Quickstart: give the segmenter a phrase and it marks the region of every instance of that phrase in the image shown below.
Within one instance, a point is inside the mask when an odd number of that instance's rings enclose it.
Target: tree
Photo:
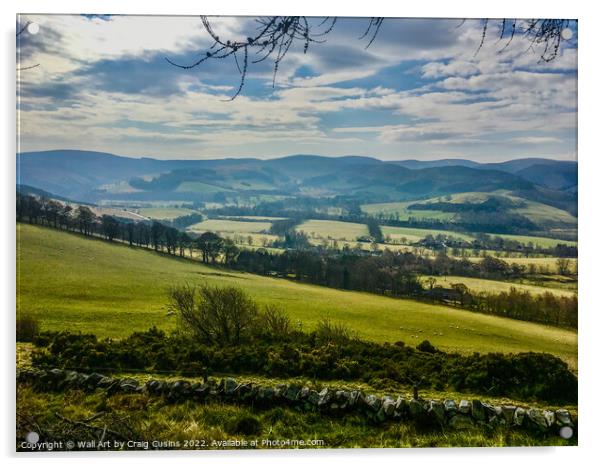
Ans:
[[[103,215],[101,218],[101,227],[103,235],[110,241],[111,241],[119,234],[120,226],[118,221],[114,217],[107,215]]]
[[[80,205],[76,211],[76,218],[79,229],[81,233],[88,235],[92,234],[92,226],[94,221],[96,217],[89,207]]]
[[[159,222],[153,221],[150,230],[150,239],[151,243],[156,251],[159,251],[160,247],[162,246],[165,228],[165,226]]]
[[[183,329],[192,333],[203,341],[210,344],[239,344],[248,338],[258,315],[257,305],[247,294],[237,287],[215,287],[204,285],[198,287],[185,285],[173,287],[169,290],[169,309],[178,315]]]
[[[432,277],[427,277],[427,278],[425,281],[428,286],[430,290],[434,290],[433,289],[437,282],[436,278]]]
[[[556,262],[558,273],[561,275],[569,275],[570,271],[570,266],[571,264],[569,259],[565,258],[558,258]]]
[[[240,252],[239,248],[235,244],[231,239],[228,238],[224,240],[222,248],[224,256],[224,262],[226,265],[230,265],[235,262],[236,259]]]
[[[208,263],[211,258],[211,262],[215,262],[218,255],[222,252],[223,242],[222,238],[216,234],[212,232],[205,232],[198,237],[195,241],[202,254],[202,262]]]

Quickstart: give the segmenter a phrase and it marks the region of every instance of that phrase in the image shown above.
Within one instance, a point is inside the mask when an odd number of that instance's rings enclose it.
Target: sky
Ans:
[[[550,62],[541,61],[541,51],[522,37],[499,40],[500,21],[491,21],[481,49],[483,25],[481,20],[435,19],[386,19],[373,43],[368,47],[369,38],[361,38],[369,22],[368,18],[340,18],[323,43],[312,43],[305,54],[301,43],[291,48],[280,64],[274,80],[274,60],[249,65],[243,91],[230,101],[240,82],[240,73],[233,59],[209,60],[187,71],[167,63],[166,58],[186,66],[205,54],[213,43],[199,17],[175,16],[20,15],[17,27],[31,21],[40,27],[35,35],[26,30],[17,39],[18,148],[20,152],[60,149],[94,150],[128,156],[167,159],[205,159],[231,157],[271,158],[294,154],[313,154],[331,156],[358,155],[375,157],[384,160],[462,158],[490,162],[529,157],[576,160],[577,116],[577,31],[572,29],[572,37],[562,42],[557,58]],[[258,26],[253,17],[217,17],[208,19],[219,38],[241,40],[253,34]],[[315,32],[320,32],[322,18],[309,18]]]

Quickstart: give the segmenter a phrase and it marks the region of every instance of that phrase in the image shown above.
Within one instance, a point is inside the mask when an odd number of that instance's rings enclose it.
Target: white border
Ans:
[[[423,0],[419,2],[375,0],[342,6],[322,0],[306,0],[291,2],[268,0],[216,2],[206,3],[199,0],[180,0],[135,2],[119,0],[104,0],[93,3],[70,0],[21,0],[17,3],[1,2],[1,27],[4,40],[1,78],[4,95],[0,128],[5,146],[2,161],[3,186],[2,213],[2,296],[4,300],[2,334],[2,372],[0,438],[1,451],[11,465],[16,459],[22,464],[32,464],[40,460],[50,464],[81,463],[92,465],[107,463],[126,464],[143,461],[147,464],[161,464],[170,458],[177,459],[178,463],[243,464],[248,465],[281,464],[284,460],[289,465],[341,462],[362,465],[375,461],[385,464],[480,464],[487,460],[488,465],[533,463],[560,464],[590,464],[595,456],[600,434],[599,414],[601,378],[600,373],[601,311],[598,305],[599,296],[595,291],[600,282],[596,272],[601,264],[599,218],[601,152],[599,142],[601,107],[599,85],[601,78],[600,38],[601,32],[594,2],[519,0],[502,0],[495,2],[462,0],[446,1]],[[579,448],[552,448],[359,450],[236,452],[168,452],[93,454],[14,455],[14,338],[15,268],[14,190],[15,182],[15,14],[25,13],[216,14],[261,15],[282,14],[358,16],[451,17],[557,17],[579,19],[579,179],[580,205],[579,240],[581,255],[579,263],[580,277],[579,375],[580,391]]]

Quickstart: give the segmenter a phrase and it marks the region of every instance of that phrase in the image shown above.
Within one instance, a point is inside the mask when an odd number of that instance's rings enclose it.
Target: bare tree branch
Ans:
[[[307,53],[310,44],[326,42],[326,37],[334,28],[337,22],[337,17],[327,17],[317,24],[312,25],[306,16],[282,16],[262,17],[255,19],[257,32],[244,40],[225,39],[216,34],[207,16],[200,16],[203,26],[213,41],[209,49],[203,52],[198,60],[187,64],[177,63],[165,56],[167,62],[182,69],[192,69],[209,60],[220,60],[232,58],[240,76],[240,82],[234,94],[227,100],[231,101],[240,95],[244,87],[249,67],[269,59],[273,59],[273,71],[272,86],[274,87],[277,74],[281,63],[293,45],[299,42],[303,47],[303,53]],[[513,19],[491,20],[484,18],[480,41],[474,56],[480,52],[484,45],[494,22],[500,21],[500,31],[496,42],[507,40],[498,53],[505,51],[518,35],[529,41],[529,50],[539,53],[541,61],[552,62],[558,55],[563,37],[563,31],[571,25],[571,20],[561,19],[529,19],[523,20]],[[368,39],[366,49],[371,46],[379,33],[385,17],[371,17],[366,29],[359,39]],[[455,28],[459,28],[465,24],[466,20],[462,20]]]
[[[277,16],[256,18],[257,33],[243,40],[227,40],[216,34],[207,16],[202,16],[201,20],[205,29],[213,41],[211,47],[197,60],[188,64],[178,64],[166,56],[167,62],[182,69],[192,69],[209,60],[222,60],[232,56],[240,76],[240,83],[235,92],[229,100],[233,100],[242,92],[250,65],[260,63],[268,59],[273,59],[273,73],[272,86],[275,86],[275,81],[281,62],[294,44],[299,43],[303,46],[303,53],[307,53],[310,44],[325,43],[325,38],[334,28],[337,22],[337,17],[326,17],[316,25],[312,25],[306,16]],[[370,18],[369,26],[360,39],[370,37],[366,49],[373,43],[385,18]]]

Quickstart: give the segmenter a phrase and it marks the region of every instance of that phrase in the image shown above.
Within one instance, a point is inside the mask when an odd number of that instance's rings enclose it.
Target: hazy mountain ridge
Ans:
[[[259,193],[363,196],[367,198],[390,200],[415,199],[471,191],[489,192],[499,190],[519,192],[521,196],[552,205],[576,213],[576,185],[577,163],[542,159],[522,159],[499,163],[480,163],[462,159],[444,159],[436,161],[382,161],[374,158],[358,156],[328,157],[312,155],[297,155],[265,160],[255,158],[194,160],[161,160],[149,158],[128,158],[106,153],[74,150],[21,153],[18,157],[18,183],[51,192],[63,197],[92,202],[102,199],[179,200],[208,200],[217,193]]]

